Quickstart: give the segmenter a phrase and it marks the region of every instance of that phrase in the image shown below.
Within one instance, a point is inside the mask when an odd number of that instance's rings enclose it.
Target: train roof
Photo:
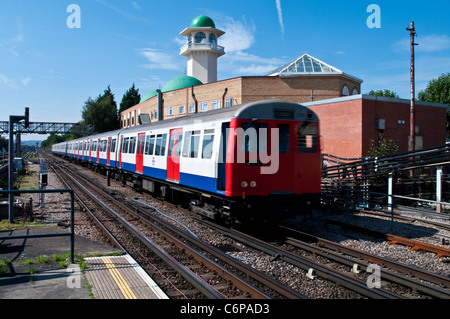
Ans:
[[[252,102],[238,105],[205,112],[197,113],[156,122],[124,129],[123,130],[127,132],[141,131],[145,128],[150,128],[157,129],[175,123],[180,126],[193,123],[197,121],[211,121],[219,119],[243,118],[252,119],[274,119],[300,121],[318,122],[319,120],[318,116],[311,110],[300,104],[281,100],[265,100],[263,101]]]
[[[121,132],[126,133],[131,133],[148,129],[154,129],[163,128],[168,126],[172,127],[192,124],[197,121],[211,121],[219,119],[226,119],[237,118],[257,120],[258,119],[273,119],[299,121],[315,122],[319,122],[318,116],[310,109],[300,104],[281,100],[265,100],[263,101],[257,101],[219,109],[206,112],[202,112],[151,123],[98,134],[87,137],[80,138],[74,141],[99,138],[107,136],[116,135]]]

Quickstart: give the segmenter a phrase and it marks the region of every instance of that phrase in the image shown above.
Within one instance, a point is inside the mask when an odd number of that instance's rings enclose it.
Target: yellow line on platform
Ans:
[[[137,299],[136,297],[127,283],[114,264],[110,258],[102,258],[103,262],[104,262],[113,278],[119,287],[119,288],[126,299]]]

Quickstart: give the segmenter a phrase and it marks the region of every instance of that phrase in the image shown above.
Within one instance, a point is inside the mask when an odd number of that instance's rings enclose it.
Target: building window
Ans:
[[[345,84],[342,90],[342,94],[343,96],[347,96],[351,93],[349,93],[349,89]]]
[[[232,98],[228,98],[226,99],[225,100],[225,107],[229,107],[233,106],[233,100]]]
[[[185,114],[185,105],[181,105],[180,107],[179,105],[179,114]]]
[[[211,33],[209,36],[209,43],[211,44],[215,44],[213,45],[217,44],[217,39],[215,35]]]
[[[220,107],[221,101],[219,100],[215,100],[212,102],[212,106],[213,110],[221,108]]]
[[[173,107],[168,107],[167,110],[167,115],[169,116],[173,115]]]
[[[206,102],[201,102],[200,105],[200,112],[206,112],[208,109],[208,103]]]
[[[205,44],[206,42],[206,37],[205,33],[201,32],[198,32],[195,36],[195,43],[198,44]]]
[[[352,92],[352,95],[358,95],[359,93],[357,89],[355,87]]]
[[[189,103],[189,113],[195,113],[195,103],[191,103],[190,105]]]

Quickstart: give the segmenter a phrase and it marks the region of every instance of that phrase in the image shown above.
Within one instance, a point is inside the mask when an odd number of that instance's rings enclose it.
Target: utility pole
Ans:
[[[29,128],[29,107],[25,107],[25,116],[10,116],[9,125],[9,161],[8,165],[9,175],[8,181],[9,190],[12,191],[14,190],[14,142],[13,144],[14,136],[14,124],[19,122],[25,119],[25,128]],[[12,223],[14,218],[14,194],[9,192],[9,222]]]
[[[411,94],[410,117],[410,130],[409,147],[409,151],[415,151],[415,46],[419,44],[413,42],[416,35],[415,27],[414,25],[414,21],[412,21],[410,26],[407,26],[405,30],[410,31],[411,53],[410,82],[411,80]]]

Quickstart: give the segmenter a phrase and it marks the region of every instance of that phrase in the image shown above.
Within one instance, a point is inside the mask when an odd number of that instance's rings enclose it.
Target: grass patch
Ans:
[[[0,231],[17,229],[21,228],[34,227],[40,227],[45,225],[43,224],[37,223],[26,220],[14,220],[11,224],[8,219],[3,219],[5,220],[0,220]]]
[[[0,275],[5,274],[6,272],[6,271],[11,263],[11,260],[5,258],[5,259],[0,260]]]

